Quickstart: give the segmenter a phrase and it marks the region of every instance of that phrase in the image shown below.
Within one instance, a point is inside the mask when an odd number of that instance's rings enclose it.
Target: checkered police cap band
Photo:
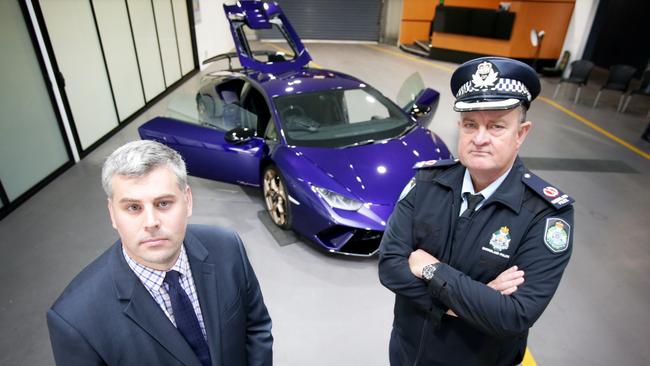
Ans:
[[[498,82],[494,87],[482,88],[476,88],[471,80],[462,85],[459,89],[455,97],[459,99],[467,94],[476,92],[483,93],[487,91],[493,91],[518,94],[526,98],[529,103],[532,98],[531,94],[524,84],[517,80],[504,78],[500,78]]]

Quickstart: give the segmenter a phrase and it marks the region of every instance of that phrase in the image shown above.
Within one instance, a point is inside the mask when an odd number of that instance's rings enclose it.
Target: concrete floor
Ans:
[[[650,168],[648,159],[610,139],[541,99],[534,104],[528,116],[536,124],[520,155],[527,158],[607,160],[617,166],[628,166],[626,172],[604,172],[597,168],[587,169],[536,171],[576,199],[574,255],[557,294],[531,332],[529,346],[538,365],[650,365],[650,315],[650,227],[648,183]],[[257,190],[191,177],[195,205],[191,222],[228,226],[240,232],[262,286],[264,296],[274,322],[274,355],[276,365],[387,365],[387,347],[392,318],[393,295],[379,284],[375,259],[355,259],[329,255],[304,242],[279,246],[257,216],[264,204]],[[198,75],[180,87],[0,222],[0,250],[3,260],[0,269],[0,365],[49,365],[53,363],[44,313],[76,273],[118,239],[109,222],[99,178],[102,160],[120,144],[137,138],[137,127],[154,116],[162,114],[179,99],[191,95],[198,85]],[[453,64],[421,59],[387,46],[309,44],[310,53],[320,66],[346,72],[372,84],[390,98],[395,98],[402,80],[418,70],[427,85],[441,91],[441,103],[431,128],[456,152],[456,115],[451,108],[452,98],[448,84]],[[641,98],[633,100],[626,115],[615,112],[618,95],[605,93],[596,109],[591,108],[602,74],[595,73],[593,84],[584,90],[580,104],[572,104],[574,89],[568,85],[555,101],[648,154],[650,144],[639,139],[647,123],[648,101]],[[558,79],[543,80],[542,96],[550,99]]]

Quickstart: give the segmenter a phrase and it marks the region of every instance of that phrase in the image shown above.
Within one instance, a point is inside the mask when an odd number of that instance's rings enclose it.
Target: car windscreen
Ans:
[[[356,89],[338,89],[282,96],[274,98],[274,102],[278,111],[287,143],[296,146],[335,147],[354,146],[397,137],[405,133],[415,126],[415,122],[410,119],[397,107],[376,90],[367,87]]]

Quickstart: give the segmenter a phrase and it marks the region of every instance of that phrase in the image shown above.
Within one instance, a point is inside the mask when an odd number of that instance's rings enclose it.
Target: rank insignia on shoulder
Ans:
[[[413,167],[413,169],[419,169],[433,167],[433,166],[437,167],[441,167],[448,166],[456,164],[459,160],[457,159],[446,159],[442,160],[430,160],[417,162]]]
[[[523,176],[522,181],[542,198],[557,209],[559,209],[572,204],[575,200],[552,185],[531,172],[526,172]]]
[[[407,184],[403,189],[401,193],[400,194],[398,201],[400,201],[407,196],[410,191],[414,188],[416,184],[416,180],[414,176]]]
[[[559,218],[547,218],[544,235],[544,242],[551,251],[555,253],[559,253],[564,251],[568,248],[570,239],[570,225],[565,221]]]

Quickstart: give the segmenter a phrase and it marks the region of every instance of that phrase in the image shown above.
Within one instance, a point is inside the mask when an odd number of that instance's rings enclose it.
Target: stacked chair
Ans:
[[[595,99],[592,107],[596,107],[603,90],[609,90],[621,92],[621,96],[617,107],[617,111],[621,110],[623,106],[623,101],[631,80],[637,69],[628,65],[614,65],[609,68],[609,74],[606,83],[602,86]]]
[[[553,100],[556,97],[563,83],[570,83],[575,84],[578,86],[574,100],[574,104],[578,102],[580,95],[582,86],[586,85],[590,76],[592,70],[594,66],[593,62],[586,60],[577,60],[571,63],[571,70],[570,74],[568,78],[561,78],[557,86],[553,96]]]
[[[642,75],[641,84],[639,88],[634,90],[628,95],[627,99],[624,104],[621,111],[624,113],[628,106],[633,95],[637,95],[650,96],[650,69],[646,69]],[[650,110],[646,117],[650,119]]]

